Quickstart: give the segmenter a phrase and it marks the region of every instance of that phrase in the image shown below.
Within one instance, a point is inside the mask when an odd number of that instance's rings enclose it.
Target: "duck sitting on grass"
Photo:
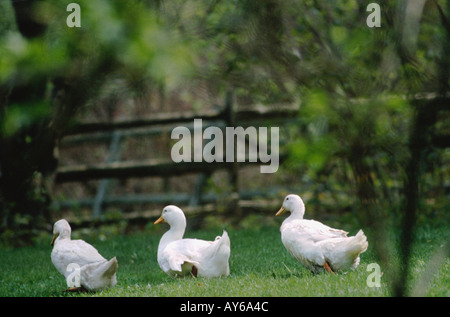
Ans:
[[[196,239],[183,239],[186,226],[186,219],[182,210],[178,206],[170,205],[164,208],[160,218],[153,223],[157,224],[166,222],[170,225],[170,229],[163,235],[159,243],[157,256],[158,262],[162,270],[172,277],[180,277],[192,274],[194,276],[212,277],[225,276],[229,275],[230,240],[226,231],[224,230],[222,236],[216,237],[215,241],[208,241]]]
[[[114,257],[109,261],[104,258],[93,246],[82,240],[71,240],[71,228],[67,220],[62,219],[54,223],[53,231],[54,235],[51,244],[53,248],[51,255],[52,262],[56,268],[66,279],[69,288],[65,291],[95,291],[115,286],[117,282],[116,275],[118,264],[116,257]]]

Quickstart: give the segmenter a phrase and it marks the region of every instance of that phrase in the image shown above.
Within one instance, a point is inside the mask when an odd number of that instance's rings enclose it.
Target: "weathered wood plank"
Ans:
[[[79,181],[85,181],[89,179],[117,178],[144,177],[152,177],[157,176],[166,177],[186,174],[205,173],[211,173],[218,170],[231,170],[236,163],[238,166],[245,165],[266,165],[266,163],[256,162],[223,162],[181,162],[177,163],[164,159],[148,159],[150,160],[116,162],[106,163],[100,163],[92,165],[79,165],[59,167],[56,174],[55,183]],[[279,165],[287,158],[287,153],[279,153]]]
[[[115,131],[113,130],[136,128],[167,124],[184,123],[193,122],[194,119],[211,120],[222,120],[227,121],[229,118],[229,112],[225,110],[208,110],[200,113],[189,111],[166,113],[156,113],[151,117],[135,119],[127,119],[110,122],[86,122],[76,124],[67,130],[66,135],[82,134],[87,133]],[[286,118],[297,113],[299,108],[297,104],[281,104],[273,106],[256,105],[243,107],[233,110],[233,118],[235,122],[253,120],[258,120],[282,118]]]
[[[111,122],[87,122],[76,124],[67,130],[66,135],[108,131],[112,131],[120,129],[124,129],[135,128],[165,124],[189,122],[193,121],[194,119],[215,120],[223,119],[224,115],[224,111],[210,110],[199,113],[188,111],[168,113],[155,113],[150,117],[128,120],[119,120]]]
[[[104,198],[103,202],[104,206],[113,205],[152,204],[166,204],[189,205],[192,197],[191,193],[179,192],[161,193],[129,194],[120,196],[114,195]],[[239,198],[244,201],[248,201],[260,199],[262,197],[274,196],[279,195],[280,192],[286,192],[286,187],[270,187],[272,188],[262,190],[256,189],[239,191]],[[94,197],[76,200],[53,201],[52,206],[56,209],[67,209],[83,207],[90,207],[94,202]],[[212,204],[224,199],[224,194],[217,194],[210,192],[208,192],[203,194],[200,200],[200,204]],[[298,192],[299,188],[290,188],[288,192]]]
[[[92,220],[90,216],[84,217],[76,216],[75,218],[68,214],[65,218],[71,223],[72,229],[76,229],[86,227],[97,227],[103,225],[116,223],[120,221],[126,221],[129,223],[137,223],[144,224],[151,221],[152,222],[158,218],[161,214],[162,209],[153,209],[151,210],[146,210],[124,213],[120,217],[116,217],[111,219],[100,219]],[[239,200],[236,203],[245,215],[256,214],[267,216],[274,216],[275,212],[279,209],[280,200],[273,200],[261,199],[252,201],[244,200]],[[210,215],[218,212],[216,204],[205,204],[203,205],[194,207],[184,206],[180,206],[184,212],[187,218]],[[230,209],[220,213],[220,215],[228,215],[233,216],[233,210]]]
[[[212,172],[216,170],[231,168],[233,163],[225,162],[183,162],[175,163],[171,161],[156,159],[151,159],[134,162],[130,161],[121,162],[101,163],[94,165],[81,165],[61,167],[58,170],[55,181],[57,182],[84,181],[88,179],[117,178],[143,177],[154,176],[170,176],[193,173],[206,172]],[[256,163],[245,163],[248,164],[258,164]]]

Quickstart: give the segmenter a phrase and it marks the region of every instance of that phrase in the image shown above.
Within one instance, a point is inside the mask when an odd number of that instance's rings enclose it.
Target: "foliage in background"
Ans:
[[[202,83],[208,95],[219,96],[232,88],[238,104],[294,102],[300,104],[299,122],[288,126],[291,139],[285,146],[289,153],[288,161],[282,166],[282,171],[296,175],[300,181],[308,179],[318,192],[322,188],[351,197],[350,204],[360,222],[373,230],[369,240],[376,241],[377,254],[384,265],[390,261],[388,245],[383,233],[386,226],[403,223],[403,262],[395,276],[408,276],[407,268],[413,228],[417,219],[433,215],[448,222],[448,153],[445,124],[439,123],[440,116],[448,116],[450,5],[449,1],[380,1],[382,17],[381,28],[366,27],[367,1],[356,0],[334,1],[267,0],[263,1],[243,0],[135,1],[77,0],[82,10],[82,28],[66,27],[66,3],[58,0],[0,2],[0,147],[0,209],[0,235],[3,242],[29,243],[36,229],[48,224],[52,179],[58,157],[54,150],[65,130],[70,127],[76,114],[105,100],[130,98],[145,103],[149,87],[156,88],[165,96],[177,93],[184,87]],[[110,94],[103,93],[106,84],[115,80],[124,83],[122,89]],[[397,296],[405,294],[406,285],[399,280],[395,284]]]
[[[57,164],[57,142],[72,123],[75,114],[88,105],[95,104],[103,83],[112,75],[127,79],[130,89],[129,95],[142,94],[145,82],[154,81],[162,84],[170,90],[175,88],[193,68],[193,51],[187,42],[157,14],[158,3],[154,2],[93,1],[77,1],[83,9],[82,18],[83,27],[74,29],[66,27],[66,3],[59,1],[23,1],[17,2],[1,1],[1,25],[2,25],[0,53],[1,131],[1,193],[0,234],[4,242],[27,243],[33,235],[34,230],[48,223],[52,176]]]

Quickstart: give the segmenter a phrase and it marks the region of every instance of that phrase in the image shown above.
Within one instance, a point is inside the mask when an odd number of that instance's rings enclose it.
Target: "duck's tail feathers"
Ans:
[[[113,257],[112,259],[107,262],[107,265],[105,265],[106,269],[103,274],[103,276],[112,276],[117,271],[118,267],[118,262],[116,258],[117,257]]]
[[[229,275],[230,270],[229,269],[230,245],[230,239],[227,232],[224,229],[222,236],[218,236],[212,243],[209,247],[209,251],[205,263],[208,263],[208,267],[202,267],[202,275],[211,277],[214,276],[219,276],[223,275],[225,276]],[[209,270],[214,267],[213,271]]]
[[[368,247],[368,243],[367,238],[362,230],[360,229],[354,238],[355,240],[354,244],[359,247],[360,252],[359,253],[365,252],[366,251]]]
[[[346,238],[342,243],[342,249],[346,254],[351,255],[357,256],[361,253],[367,250],[368,244],[367,239],[362,230],[359,230],[357,234],[354,236]]]
[[[222,236],[217,236],[215,240],[212,244],[211,246],[212,250],[215,250],[211,253],[214,255],[218,252],[230,253],[230,240],[228,234],[224,229],[223,232]]]
[[[90,263],[81,267],[81,285],[85,287],[88,290],[92,291],[106,288],[115,286],[117,282],[116,273],[118,266],[118,262],[115,256],[111,260],[107,261]]]
[[[348,249],[347,253],[353,260],[350,266],[353,270],[354,269],[359,265],[360,259],[359,255],[367,250],[368,246],[367,238],[363,232],[362,230],[359,230],[357,234],[354,236],[349,238],[348,243],[349,241]]]
[[[359,265],[360,259],[360,254],[366,251],[368,247],[367,239],[362,230],[359,230],[357,234],[354,236],[342,238],[324,240],[322,246],[326,260],[333,270],[334,271],[341,270],[345,270],[350,268],[355,269]]]

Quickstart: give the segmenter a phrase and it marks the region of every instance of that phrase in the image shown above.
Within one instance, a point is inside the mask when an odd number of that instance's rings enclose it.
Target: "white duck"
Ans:
[[[215,241],[208,241],[196,239],[183,239],[186,226],[186,219],[182,210],[178,206],[170,205],[164,208],[160,218],[153,223],[156,224],[166,222],[170,225],[170,229],[163,235],[159,243],[157,257],[159,265],[164,272],[173,277],[179,277],[188,275],[192,273],[193,277],[201,276],[210,278],[211,277],[225,276],[229,275],[230,240],[226,231],[224,230],[222,236],[216,237]]]
[[[341,230],[329,227],[317,221],[303,219],[305,208],[303,201],[298,195],[291,194],[285,197],[283,204],[275,216],[279,216],[288,211],[292,214],[283,221],[280,229],[282,242],[292,256],[314,273],[325,270],[329,272],[351,269],[355,269],[358,265],[360,261],[359,255],[367,249],[368,245],[367,239],[362,230],[359,230],[356,236],[347,237],[348,232]]]
[[[53,248],[51,255],[52,262],[58,271],[65,276],[69,288],[68,291],[74,291],[83,290],[94,291],[115,286],[117,282],[116,275],[118,264],[116,257],[108,261],[91,245],[82,240],[71,240],[71,228],[69,224],[64,218],[54,223],[53,233],[54,235],[51,244]]]

